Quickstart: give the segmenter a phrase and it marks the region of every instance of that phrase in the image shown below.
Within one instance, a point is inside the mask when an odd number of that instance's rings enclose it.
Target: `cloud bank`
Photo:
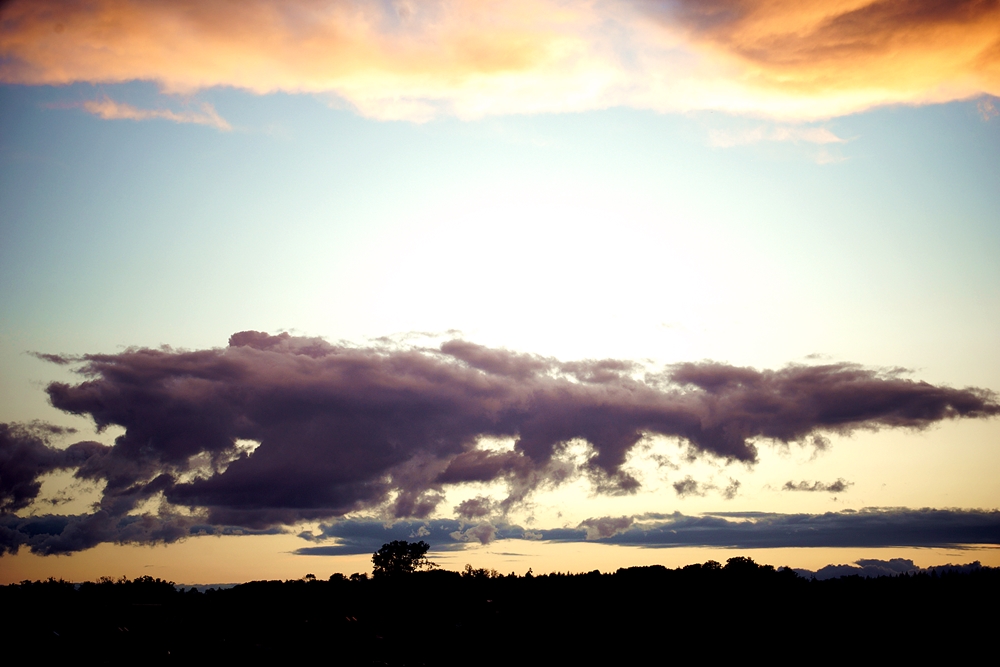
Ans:
[[[949,573],[968,573],[981,569],[980,561],[958,565],[950,564],[934,566],[927,568],[919,568],[911,559],[894,558],[889,560],[873,559],[860,559],[853,564],[832,564],[825,566],[814,572],[809,570],[795,568],[796,573],[807,578],[813,577],[819,580],[831,579],[848,576],[858,576],[866,578],[891,577],[924,573],[934,573],[939,575]]]
[[[520,526],[501,523],[480,523],[477,527],[489,526],[492,539],[528,539],[555,542],[586,542],[654,548],[705,546],[727,548],[855,547],[860,548],[893,547],[961,548],[965,546],[1000,544],[1000,512],[975,510],[869,508],[864,510],[819,514],[788,514],[753,512],[720,513],[694,516],[679,513],[590,518],[571,528],[527,530]],[[302,555],[339,555],[373,553],[381,544],[396,539],[424,539],[437,551],[455,550],[462,546],[458,537],[467,525],[455,520],[403,521],[388,524],[371,520],[343,520],[322,526],[319,534],[302,536],[321,545],[302,547],[295,552]],[[879,576],[872,571],[860,572],[855,569],[830,576],[855,573]]]
[[[604,540],[612,544],[652,547],[687,546],[711,546],[741,548],[810,547],[956,547],[974,544],[1000,544],[1000,511],[990,511],[939,509],[869,509],[820,514],[786,514],[755,512],[729,512],[693,517],[676,513],[669,515],[647,514],[637,518],[632,527]]]
[[[34,85],[154,81],[169,93],[185,93],[224,85],[263,94],[277,92],[331,94],[373,118],[425,120],[444,113],[472,119],[486,114],[581,111],[621,105],[669,112],[707,109],[799,120],[825,118],[894,103],[923,104],[1000,93],[1000,5],[994,0],[778,0],[598,0],[594,2],[503,0],[344,0],[241,0],[12,0],[0,10],[0,81]]]
[[[49,362],[75,363],[85,380],[78,384],[51,383],[46,390],[54,407],[69,413],[90,416],[99,429],[114,425],[125,429],[112,447],[83,442],[58,451],[39,436],[7,425],[0,455],[3,502],[9,511],[26,507],[38,492],[38,476],[57,468],[74,468],[76,477],[103,484],[103,496],[93,515],[64,519],[68,526],[109,540],[121,526],[121,540],[170,540],[198,526],[262,530],[366,510],[397,518],[426,518],[437,512],[446,486],[479,481],[505,484],[509,495],[495,506],[480,496],[454,508],[470,521],[511,507],[536,489],[586,474],[600,493],[630,493],[640,484],[622,468],[631,449],[651,434],[678,438],[696,454],[752,464],[757,458],[757,441],[806,442],[827,433],[847,434],[859,429],[922,428],[945,419],[990,417],[1000,413],[994,394],[984,390],[940,387],[904,378],[900,371],[879,371],[844,363],[759,370],[711,362],[677,364],[656,372],[623,360],[562,361],[452,340],[436,348],[334,345],[322,339],[246,331],[232,335],[227,348],[201,350],[141,349],[71,358],[39,354]],[[134,515],[151,502],[159,502],[160,529],[152,524],[138,532]],[[587,442],[589,457],[580,464],[564,456],[570,443]],[[483,437],[513,440],[510,450],[485,446]],[[468,539],[493,538],[479,530]]]

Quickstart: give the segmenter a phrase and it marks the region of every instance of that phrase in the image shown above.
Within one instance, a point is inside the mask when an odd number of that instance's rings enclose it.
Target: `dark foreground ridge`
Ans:
[[[711,561],[672,570],[661,566],[623,568],[614,573],[504,575],[467,566],[463,573],[434,569],[379,577],[334,575],[328,580],[255,581],[223,590],[184,590],[167,581],[146,577],[77,584],[53,580],[0,586],[0,602],[7,618],[2,632],[5,645],[30,647],[32,657],[53,665],[58,658],[89,658],[97,664],[205,664],[237,660],[318,660],[349,665],[406,665],[615,663],[625,660],[707,659],[760,657],[780,661],[814,660],[826,654],[832,662],[863,654],[868,659],[935,656],[952,660],[973,657],[992,644],[998,618],[995,602],[1000,591],[1000,569],[947,570],[879,578],[847,577],[820,581],[737,556],[724,565]]]

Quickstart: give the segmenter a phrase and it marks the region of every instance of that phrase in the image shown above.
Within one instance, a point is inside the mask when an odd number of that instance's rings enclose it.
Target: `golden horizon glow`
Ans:
[[[334,573],[372,572],[371,553],[336,556],[299,555],[292,552],[302,541],[291,533],[266,536],[205,536],[189,538],[169,545],[100,544],[89,550],[61,556],[40,556],[23,549],[18,554],[4,556],[5,569],[0,575],[0,585],[45,579],[53,575],[73,582],[94,581],[103,576],[132,579],[146,575],[185,585],[237,584],[256,580],[299,579],[309,572],[324,580]],[[543,542],[531,540],[504,540],[485,545],[470,545],[463,550],[431,552],[431,560],[444,570],[461,571],[465,565],[523,575],[530,567],[536,575],[557,572],[615,571],[622,567],[660,565],[672,568],[713,560],[723,563],[733,556],[747,556],[762,564],[816,570],[828,565],[849,564],[861,559],[910,558],[919,568],[978,561],[986,567],[1000,567],[1000,549],[995,545],[972,545],[968,547],[813,547],[740,549],[713,547],[646,548],[586,542]]]

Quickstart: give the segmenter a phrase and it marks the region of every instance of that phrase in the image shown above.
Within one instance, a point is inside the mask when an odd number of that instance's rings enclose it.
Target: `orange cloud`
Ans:
[[[997,0],[901,0],[873,2],[869,0],[645,0],[286,0],[12,0],[0,12],[0,82],[36,85],[99,82],[154,81],[167,93],[188,93],[222,85],[264,94],[278,91],[334,95],[371,117],[423,120],[445,113],[469,119],[487,114],[577,111],[621,105],[667,111],[710,109],[796,120],[825,118],[889,103],[931,103],[1000,92],[1000,11]]]
[[[731,63],[748,88],[755,90],[761,99],[793,101],[789,109],[801,108],[808,116],[815,104],[826,108],[829,115],[852,112],[880,104],[942,102],[1000,91],[1000,2],[994,0],[724,0],[675,0],[646,4],[646,9],[669,31],[680,27],[696,47]]]

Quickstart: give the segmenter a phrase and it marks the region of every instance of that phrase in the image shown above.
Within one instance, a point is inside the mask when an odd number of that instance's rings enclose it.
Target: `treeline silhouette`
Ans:
[[[283,581],[256,581],[225,589],[184,590],[167,581],[146,577],[75,584],[55,579],[0,586],[5,646],[23,646],[32,660],[83,659],[100,664],[206,664],[234,660],[314,660],[350,665],[442,665],[461,664],[659,662],[755,658],[786,662],[913,658],[973,659],[995,644],[1000,569],[985,567],[969,572],[935,572],[866,579],[857,576],[818,581],[737,556],[724,565],[711,561],[675,569],[658,566],[624,568],[612,573],[506,575],[467,566],[464,572],[434,570],[371,578],[364,574]]]

